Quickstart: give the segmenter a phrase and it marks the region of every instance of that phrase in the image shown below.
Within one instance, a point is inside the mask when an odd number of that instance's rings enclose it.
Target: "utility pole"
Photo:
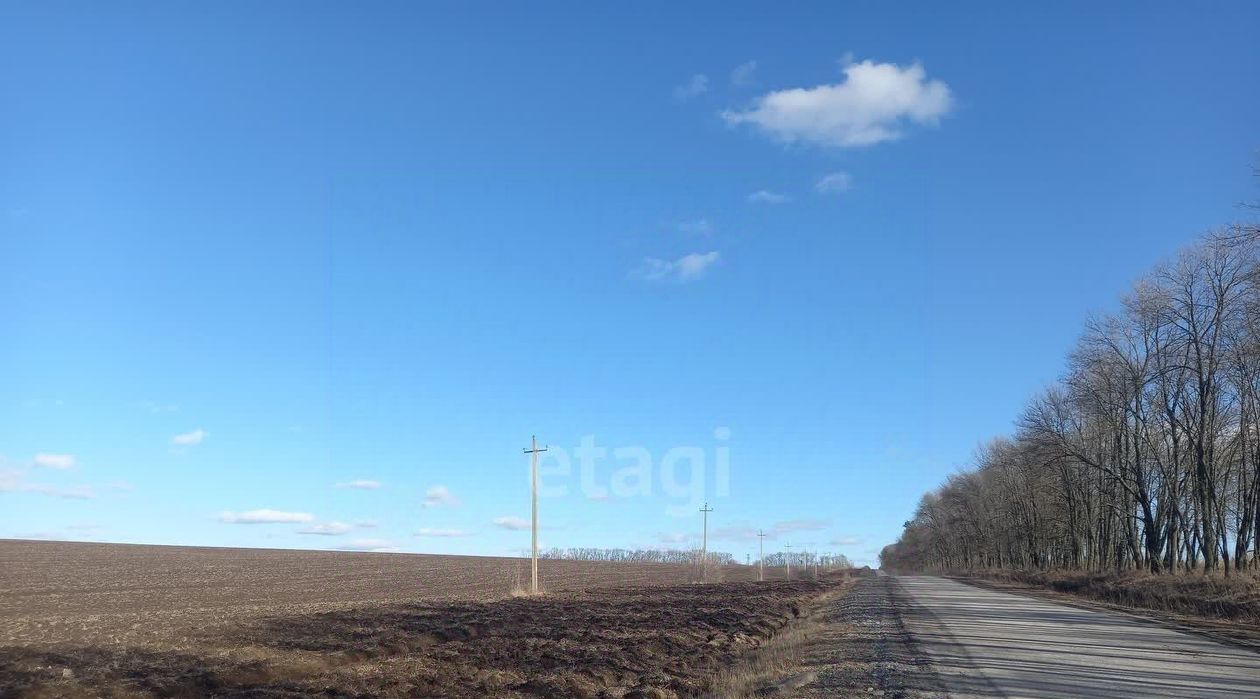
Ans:
[[[792,547],[790,542],[785,544],[787,552],[785,556],[786,564],[786,577],[789,581],[791,578],[791,554],[790,552]]]
[[[702,580],[707,582],[707,519],[708,513],[714,511],[706,502],[700,510],[703,517],[702,544],[701,564],[702,566]]]
[[[759,530],[757,535],[759,539],[759,581],[764,582],[764,539],[766,535],[763,530]]]
[[[536,436],[531,436],[531,447],[522,451],[531,455],[531,501],[532,505],[531,526],[532,531],[531,548],[532,552],[531,563],[531,595],[538,595],[538,503],[537,499],[538,485],[538,453],[547,451],[547,447],[540,449],[537,446]]]

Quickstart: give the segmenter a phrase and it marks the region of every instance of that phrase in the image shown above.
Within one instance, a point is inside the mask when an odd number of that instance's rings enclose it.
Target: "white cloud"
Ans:
[[[336,488],[347,489],[379,489],[382,485],[379,481],[367,479],[358,479],[352,481],[334,484]]]
[[[96,491],[91,486],[79,486],[63,487],[44,484],[24,483],[17,489],[28,492],[33,492],[53,497],[73,499],[92,499],[96,497]]]
[[[828,545],[833,546],[852,546],[862,543],[860,538],[848,536],[842,536],[828,542]]]
[[[461,529],[445,528],[420,528],[414,535],[420,537],[428,537],[451,538],[470,536],[470,532]]]
[[[775,523],[772,530],[775,535],[783,534],[795,531],[814,531],[824,529],[830,525],[830,520],[812,519],[798,519]]]
[[[379,526],[378,522],[370,520],[360,520],[353,523],[356,528],[362,528],[366,529],[375,528]]]
[[[314,524],[308,527],[298,530],[298,533],[310,535],[323,535],[328,536],[345,534],[351,530],[352,526],[348,524],[334,521],[326,523]]]
[[[442,506],[458,506],[462,502],[452,494],[447,487],[440,485],[436,485],[431,487],[426,491],[422,506],[426,508],[430,508]]]
[[[200,444],[209,434],[200,427],[189,432],[175,435],[170,440],[173,445],[182,446],[190,446]]]
[[[756,77],[757,61],[751,60],[738,66],[732,70],[730,78],[732,84],[736,86],[743,87],[751,86],[756,83]]]
[[[687,282],[698,280],[704,276],[710,266],[718,261],[720,255],[716,250],[706,253],[692,253],[674,260],[665,260],[657,258],[645,258],[641,264],[632,274],[647,281],[664,281]]]
[[[703,74],[695,74],[685,83],[675,88],[673,92],[675,100],[684,101],[693,98],[708,91],[708,77]]]
[[[756,541],[758,531],[752,527],[740,525],[735,526],[715,528],[710,534],[710,538],[716,540],[741,541]]]
[[[786,195],[766,190],[759,190],[751,194],[747,198],[750,203],[781,204],[791,199]]]
[[[310,513],[281,511],[270,509],[258,509],[239,513],[228,511],[221,512],[218,516],[219,521],[224,523],[247,524],[294,523],[306,523],[314,521],[315,517]]]
[[[691,221],[681,221],[676,224],[677,231],[686,234],[707,235],[712,232],[713,228],[712,223],[706,218],[702,217]]]
[[[686,543],[691,537],[689,534],[676,532],[671,532],[667,533],[659,533],[657,536],[658,541],[665,544],[674,545]]]
[[[504,529],[516,531],[530,529],[530,522],[522,518],[513,516],[499,517],[494,519],[493,523],[497,526]]]
[[[31,483],[26,480],[26,474],[23,470],[3,468],[0,472],[0,492],[29,492],[54,497],[73,499],[91,499],[96,497],[96,491],[90,486],[82,485],[65,487],[39,483]],[[0,464],[6,463],[1,458]]]
[[[362,538],[364,539],[355,539],[346,544],[336,547],[339,550],[345,551],[368,552],[397,552],[399,549],[394,543],[388,540],[380,539]]]
[[[850,174],[846,172],[834,172],[826,175],[819,179],[815,186],[815,190],[821,194],[837,194],[845,192],[851,188],[852,182],[852,178]]]
[[[858,63],[846,62],[844,66],[845,80],[839,83],[770,92],[757,99],[752,107],[744,111],[728,110],[721,113],[722,118],[730,125],[750,124],[783,143],[843,148],[867,146],[900,138],[907,123],[934,125],[953,108],[953,99],[949,88],[943,81],[927,79],[924,69],[918,62],[905,68],[891,63],[878,63],[868,60]]]
[[[65,470],[73,468],[76,464],[76,460],[74,456],[69,454],[37,453],[33,460],[33,464],[37,467],[58,470]]]

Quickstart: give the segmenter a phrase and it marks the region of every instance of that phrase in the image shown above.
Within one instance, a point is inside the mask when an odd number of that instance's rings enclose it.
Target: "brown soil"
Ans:
[[[804,613],[803,609],[840,581],[733,582],[704,585],[672,584],[688,572],[673,567],[583,563],[545,566],[543,578],[553,591],[543,597],[504,597],[507,581],[484,579],[519,562],[508,559],[218,550],[0,542],[0,696],[328,697],[665,697],[702,695],[712,687],[713,678]],[[653,575],[665,585],[597,586],[612,580],[630,582]],[[69,562],[57,561],[50,548],[75,553]],[[500,599],[473,602],[477,593]]]

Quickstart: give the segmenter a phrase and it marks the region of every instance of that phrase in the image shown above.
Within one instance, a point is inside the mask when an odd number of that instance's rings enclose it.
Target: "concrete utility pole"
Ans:
[[[700,510],[703,516],[702,545],[701,563],[702,567],[702,580],[707,581],[707,519],[708,513],[714,511],[706,502]]]
[[[764,581],[764,539],[766,535],[763,530],[759,530],[757,535],[759,538],[759,581]]]
[[[787,551],[785,555],[786,565],[786,578],[790,581],[791,575],[791,554],[790,552],[792,547],[790,542],[785,544],[785,547]]]
[[[522,451],[531,455],[531,500],[532,504],[531,527],[532,531],[531,548],[532,552],[531,561],[531,585],[530,592],[533,596],[538,594],[538,504],[537,500],[538,484],[538,453],[547,451],[546,447],[538,449],[536,436],[531,436],[531,447]]]

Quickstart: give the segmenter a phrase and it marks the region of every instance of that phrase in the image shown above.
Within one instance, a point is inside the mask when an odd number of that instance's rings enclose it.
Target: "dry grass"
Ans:
[[[1141,572],[1009,571],[988,571],[971,575],[984,579],[1025,584],[1130,608],[1170,613],[1195,617],[1244,622],[1260,622],[1260,581],[1250,575],[1205,575],[1201,573],[1157,575]]]

